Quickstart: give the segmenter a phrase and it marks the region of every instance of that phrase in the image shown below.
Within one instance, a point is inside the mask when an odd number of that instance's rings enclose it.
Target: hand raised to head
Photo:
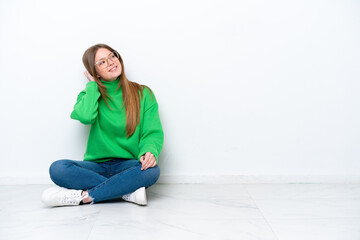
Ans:
[[[87,71],[85,71],[84,74],[87,78],[89,81],[95,81],[93,76]]]

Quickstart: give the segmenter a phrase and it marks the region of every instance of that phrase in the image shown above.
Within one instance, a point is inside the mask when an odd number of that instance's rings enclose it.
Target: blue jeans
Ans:
[[[92,203],[117,198],[134,191],[141,187],[147,188],[154,184],[158,179],[160,175],[160,169],[158,165],[149,168],[145,170],[141,170],[142,163],[135,159],[129,159],[115,158],[110,161],[98,163],[90,161],[80,161],[65,159],[58,160],[52,163],[49,170],[51,180],[58,186],[71,189],[87,190],[89,195],[93,199]]]

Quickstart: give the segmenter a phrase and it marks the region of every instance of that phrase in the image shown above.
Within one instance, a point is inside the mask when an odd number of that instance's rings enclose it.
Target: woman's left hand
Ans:
[[[157,163],[155,157],[151,152],[148,152],[146,153],[142,156],[140,158],[140,162],[142,163],[142,167],[141,170],[145,170],[150,167],[154,167]]]

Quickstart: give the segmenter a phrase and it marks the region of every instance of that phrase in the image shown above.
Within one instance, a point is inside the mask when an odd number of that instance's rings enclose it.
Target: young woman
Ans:
[[[140,205],[146,205],[147,201],[145,189],[154,184],[160,176],[160,170],[157,164],[159,155],[163,146],[164,136],[158,110],[158,106],[155,96],[149,87],[130,81],[126,78],[123,61],[119,53],[107,45],[103,44],[96,44],[86,50],[83,56],[83,63],[86,69],[85,75],[89,81],[85,89],[78,94],[77,101],[71,114],[71,118],[79,121],[84,124],[91,124],[87,146],[83,161],[64,159],[58,160],[52,163],[49,170],[50,177],[57,186],[45,190],[42,195],[42,200],[46,205],[55,206],[76,205],[90,203],[94,203],[121,197],[123,200],[136,203]]]

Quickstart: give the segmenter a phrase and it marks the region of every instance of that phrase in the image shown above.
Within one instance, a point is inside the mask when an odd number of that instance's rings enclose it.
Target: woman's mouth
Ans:
[[[116,70],[117,68],[117,66],[112,67],[109,71],[110,72],[112,72]]]

